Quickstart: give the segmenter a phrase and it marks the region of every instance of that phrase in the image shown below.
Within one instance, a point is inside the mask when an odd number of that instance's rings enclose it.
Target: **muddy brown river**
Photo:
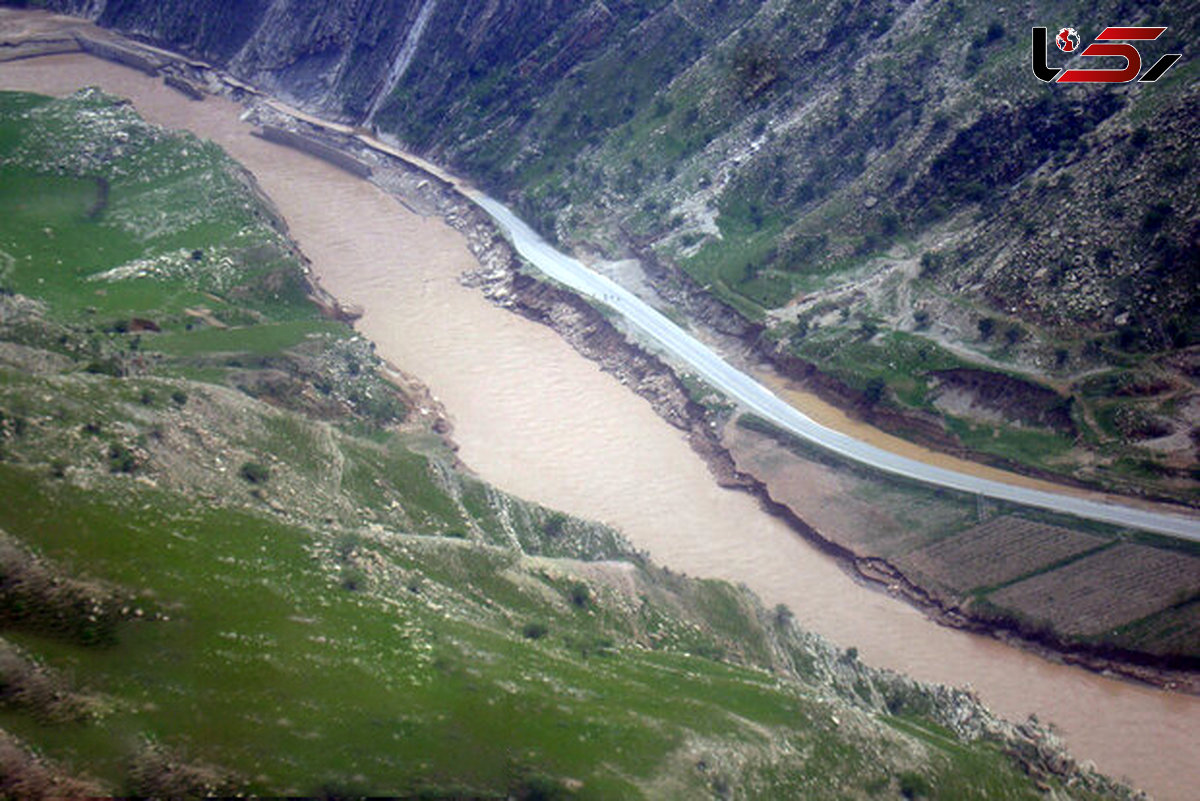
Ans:
[[[658,562],[688,574],[721,577],[747,584],[769,604],[788,603],[800,623],[845,647],[855,646],[864,660],[930,681],[972,686],[987,704],[1014,720],[1032,713],[1057,726],[1075,755],[1164,799],[1191,799],[1200,783],[1200,699],[1141,687],[1050,662],[998,642],[937,626],[912,608],[857,583],[744,494],[719,488],[681,434],[658,417],[646,402],[579,355],[550,330],[494,306],[456,279],[475,264],[461,236],[440,220],[416,216],[374,186],[309,156],[251,137],[238,105],[217,98],[196,103],[138,72],[77,54],[0,64],[0,87],[60,95],[90,84],[131,99],[146,119],[214,140],[250,169],[277,205],[326,289],[342,300],[365,308],[357,328],[377,343],[379,354],[429,385],[451,417],[462,460],[487,481],[526,498],[616,526]]]

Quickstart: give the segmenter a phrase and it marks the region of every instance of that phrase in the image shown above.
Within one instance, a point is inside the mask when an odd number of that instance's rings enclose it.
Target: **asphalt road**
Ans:
[[[747,409],[810,442],[858,462],[933,485],[1119,525],[1200,542],[1200,519],[1082,498],[1077,496],[1016,486],[930,465],[892,453],[820,425],[736,368],[629,291],[604,276],[595,273],[575,259],[556,250],[501,203],[485,195],[472,192],[468,195],[498,222],[519,253],[549,277],[618,311],[666,352]]]

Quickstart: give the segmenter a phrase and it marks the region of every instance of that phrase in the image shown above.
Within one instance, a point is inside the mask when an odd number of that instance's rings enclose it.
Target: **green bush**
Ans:
[[[354,567],[343,570],[341,584],[342,588],[351,592],[361,591],[366,588],[368,581],[368,577],[364,570]]]
[[[931,252],[925,252],[920,259],[920,273],[921,277],[928,278],[937,274],[941,269],[944,264],[944,257],[941,253]]]
[[[932,790],[928,781],[920,774],[913,772],[906,772],[901,774],[899,778],[900,790],[902,796],[907,799],[916,799],[928,797]]]
[[[239,473],[243,479],[252,484],[264,484],[269,480],[270,474],[270,469],[266,466],[257,462],[246,462],[241,467]]]
[[[136,458],[132,451],[125,446],[119,443],[112,443],[109,448],[108,455],[110,472],[117,473],[131,473],[135,471],[138,466]]]
[[[542,527],[543,532],[546,536],[553,537],[558,537],[563,533],[567,520],[566,516],[562,513],[554,512],[543,522]]]
[[[85,367],[86,372],[99,375],[108,375],[114,377],[122,377],[124,373],[123,369],[118,361],[114,358],[94,360]]]
[[[522,634],[526,639],[535,640],[541,639],[547,635],[549,630],[546,624],[536,621],[528,623],[523,627]]]
[[[1146,233],[1154,233],[1161,229],[1169,216],[1174,212],[1171,203],[1161,202],[1155,204],[1145,213],[1142,223],[1142,231]]]
[[[576,582],[571,587],[568,594],[572,604],[579,608],[583,608],[587,606],[591,599],[591,595],[589,587],[584,582]]]
[[[869,406],[874,406],[882,400],[886,391],[886,383],[881,377],[874,377],[868,380],[863,394],[864,402]]]

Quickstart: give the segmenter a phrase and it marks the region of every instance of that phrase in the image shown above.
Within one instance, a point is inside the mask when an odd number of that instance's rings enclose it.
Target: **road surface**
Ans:
[[[497,222],[519,253],[547,276],[616,310],[666,352],[684,363],[709,383],[752,412],[799,437],[857,462],[933,485],[1193,541],[1200,542],[1200,519],[1013,485],[931,465],[883,450],[821,425],[736,368],[629,291],[605,276],[595,273],[575,259],[556,250],[501,203],[476,191],[466,190],[466,194]]]

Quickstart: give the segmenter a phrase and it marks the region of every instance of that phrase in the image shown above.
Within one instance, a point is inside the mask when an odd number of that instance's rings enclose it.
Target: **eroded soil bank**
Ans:
[[[362,305],[361,330],[378,344],[381,355],[424,380],[448,411],[463,460],[498,486],[544,503],[615,524],[663,564],[695,574],[721,576],[750,584],[769,604],[788,603],[800,623],[860,652],[864,659],[934,681],[973,685],[989,705],[1017,719],[1032,712],[1060,727],[1075,753],[1164,797],[1185,798],[1199,778],[1191,745],[1200,716],[1197,699],[1118,682],[1039,659],[991,640],[935,626],[915,610],[852,581],[832,559],[810,547],[746,493],[719,488],[681,429],[667,424],[618,377],[598,370],[552,331],[504,311],[459,281],[462,272],[480,270],[463,237],[439,220],[412,213],[376,187],[320,161],[250,136],[238,106],[213,97],[199,104],[145,76],[76,55],[0,65],[0,85],[59,94],[90,83],[131,98],[147,118],[216,140],[249,167],[278,205],[325,287],[345,303]],[[676,393],[648,368],[624,379],[666,397]],[[610,334],[577,321],[568,326],[604,353]],[[570,318],[584,310],[555,302],[533,315]],[[531,284],[530,297],[547,290]],[[502,269],[493,259],[484,269]]]

